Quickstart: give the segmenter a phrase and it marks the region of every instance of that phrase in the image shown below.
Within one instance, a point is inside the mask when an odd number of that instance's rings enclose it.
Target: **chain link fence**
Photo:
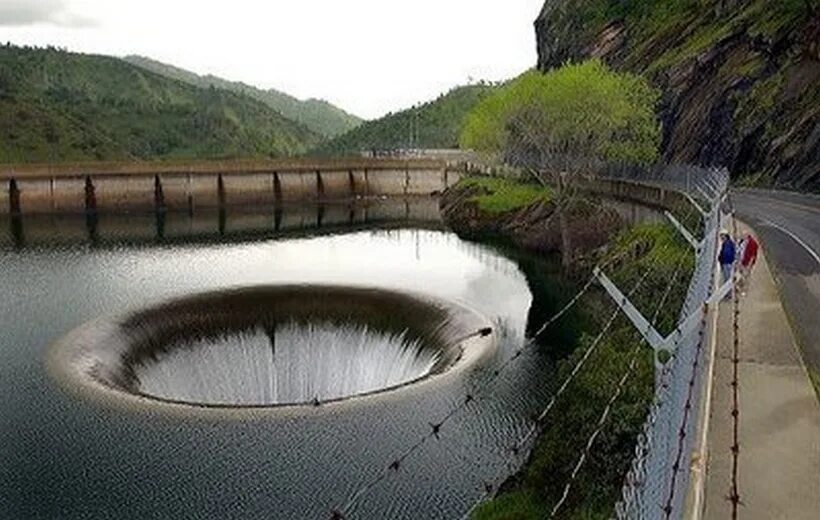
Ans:
[[[718,243],[718,232],[721,222],[721,200],[728,186],[729,176],[725,169],[707,169],[685,166],[670,166],[658,172],[635,169],[622,169],[609,172],[611,178],[663,187],[667,189],[679,191],[689,196],[703,212],[700,247],[697,252],[696,264],[679,318],[669,357],[659,370],[654,399],[636,446],[633,460],[623,486],[621,499],[616,506],[615,516],[619,519],[638,519],[681,518],[688,486],[689,470],[698,415],[700,391],[704,364],[703,354],[706,331],[705,322],[705,304],[712,294]],[[683,331],[682,323],[694,313],[702,313],[702,318],[697,326],[687,332]]]

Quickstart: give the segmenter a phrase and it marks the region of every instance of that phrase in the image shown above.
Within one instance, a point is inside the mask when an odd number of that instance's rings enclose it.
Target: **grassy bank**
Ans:
[[[499,177],[466,177],[459,182],[458,186],[467,188],[472,187],[477,188],[478,194],[472,196],[470,200],[477,203],[478,207],[484,212],[496,214],[508,212],[524,208],[539,201],[548,202],[553,199],[554,194],[549,188],[536,184],[519,182]]]
[[[558,501],[576,463],[604,408],[633,357],[637,356],[636,370],[613,405],[610,416],[575,481],[567,501],[557,516],[561,518],[610,518],[653,392],[653,363],[650,348],[640,344],[639,336],[625,319],[619,317],[546,418],[526,465],[504,485],[496,498],[481,505],[473,514],[473,519],[484,520],[545,518]],[[632,299],[647,316],[652,316],[671,280],[671,287],[666,303],[657,313],[658,329],[666,333],[673,327],[684,298],[694,260],[690,249],[667,224],[643,224],[625,231],[613,239],[605,249],[581,260],[588,267],[604,259],[617,258],[605,270],[621,287],[629,288],[646,272],[650,273]],[[568,318],[582,324],[583,331],[572,338],[566,338],[567,324],[557,323],[569,344],[570,353],[559,362],[557,376],[551,383],[555,388],[563,382],[587,350],[613,309],[611,301],[601,292],[593,291],[584,298],[575,315]]]

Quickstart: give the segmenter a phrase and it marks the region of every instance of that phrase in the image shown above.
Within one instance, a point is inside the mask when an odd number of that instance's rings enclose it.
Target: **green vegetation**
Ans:
[[[765,121],[775,107],[777,98],[781,94],[781,90],[785,82],[785,78],[782,70],[757,83],[739,99],[735,114],[742,126],[750,126],[760,121]]]
[[[729,24],[717,22],[712,24],[701,26],[679,46],[674,47],[652,62],[648,70],[653,71],[666,68],[673,65],[676,65],[688,59],[693,58],[703,51],[731,34],[733,27]]]
[[[561,21],[550,26],[562,42],[591,42],[607,24],[617,20],[626,27],[629,35],[622,59],[629,69],[657,72],[691,59],[730,35],[745,33],[752,38],[774,39],[791,33],[818,9],[818,0],[752,0],[721,6],[718,2],[698,0],[565,0],[560,8],[548,14],[553,20],[560,17]]]
[[[750,0],[727,2],[712,0],[568,0],[560,2],[546,2],[536,24],[539,40],[539,68],[546,69],[588,56],[591,49],[619,70],[643,74],[655,84],[667,89],[664,98],[665,148],[662,155],[671,160],[731,165],[734,178],[744,177],[755,184],[814,190],[819,190],[813,134],[818,108],[818,76],[814,71],[817,58],[816,21],[820,11],[820,0]],[[736,108],[734,116],[714,117],[727,109]],[[715,136],[720,144],[701,139],[704,135]]]
[[[660,125],[654,112],[660,94],[638,75],[615,72],[596,58],[579,64],[569,64],[545,73],[530,71],[512,81],[478,103],[468,116],[461,137],[461,147],[485,151],[516,162],[531,160],[540,163],[546,155],[558,153],[566,156],[649,163],[657,159],[660,140]]]
[[[488,85],[470,85],[456,88],[440,96],[436,100],[365,123],[351,131],[318,147],[314,153],[318,155],[345,155],[356,154],[364,150],[386,150],[400,148],[455,148],[458,144],[458,138],[466,115],[477,102],[495,88]]]
[[[519,209],[525,208],[538,201],[549,202],[553,196],[552,191],[541,185],[529,183],[524,183],[499,177],[465,177],[457,185],[464,187],[475,187],[481,192],[471,197],[471,200],[476,202],[481,210],[490,213],[502,213]]]
[[[733,70],[728,70],[725,72],[736,74],[745,77],[755,77],[765,69],[765,62],[760,55],[754,55],[749,57],[746,61],[739,65]]]
[[[285,118],[267,106],[246,96],[213,88],[203,89],[154,74],[115,58],[71,53],[51,48],[37,49],[0,45],[0,163],[114,159],[275,157],[302,153],[319,141],[319,137],[304,127]]]
[[[748,31],[751,36],[761,36],[770,38],[783,31],[787,31],[796,26],[809,15],[812,10],[816,11],[820,5],[816,0],[780,0],[776,2],[772,2],[765,0],[755,0],[741,14],[739,19],[749,24]]]
[[[274,89],[263,90],[240,82],[230,81],[211,75],[201,75],[144,57],[131,55],[123,59],[128,62],[158,74],[203,88],[215,87],[251,97],[267,105],[285,117],[302,124],[315,133],[327,138],[335,137],[355,128],[362,123],[361,119],[352,115],[324,100],[313,99],[301,100]]]
[[[608,419],[559,514],[559,518],[588,519],[611,519],[623,479],[632,457],[635,442],[653,394],[653,365],[651,349],[641,343],[640,337],[626,319],[619,317],[550,413],[525,467],[503,487],[503,491],[496,498],[481,505],[472,515],[476,520],[524,520],[545,518],[560,498],[570,474],[601,413],[633,358],[637,360],[635,372],[614,404]],[[625,232],[614,241],[608,250],[586,261],[591,262],[605,258],[617,259],[606,270],[622,287],[630,287],[647,271],[651,273],[632,299],[645,314],[652,316],[667,285],[673,283],[667,302],[658,312],[657,323],[660,331],[666,333],[672,329],[683,301],[694,260],[690,248],[676,236],[674,229],[665,224],[642,224]],[[585,298],[586,320],[592,323],[590,332],[598,331],[613,307],[605,295],[591,294]],[[590,334],[581,334],[568,357],[559,362],[558,373],[553,383],[556,387],[564,381],[594,340]]]
[[[635,40],[645,42],[635,47],[631,57],[634,61],[649,59],[647,71],[656,71],[680,64],[696,56],[731,35],[745,33],[754,38],[760,37],[768,39],[790,32],[816,8],[815,0],[784,0],[773,2],[766,0],[754,0],[723,11],[716,17],[714,10],[718,8],[713,5],[707,6],[696,0],[685,0],[671,1],[654,0],[645,2],[631,3],[617,2],[622,10],[626,9],[626,19],[638,36]],[[654,46],[666,49],[661,55],[655,55]],[[643,7],[627,7],[636,3]]]
[[[625,2],[621,0],[582,0],[576,15],[594,26],[596,32],[610,20],[621,19],[635,31],[635,42],[645,41],[648,37],[662,33],[672,38],[673,42],[683,43],[693,48],[699,46],[688,42],[692,37],[692,31],[700,36],[693,38],[703,44],[707,39],[706,34],[710,32],[718,39],[720,33],[727,34],[736,30],[748,30],[750,35],[771,37],[782,31],[793,27],[819,6],[816,0],[755,0],[740,2],[733,6],[720,8],[715,2],[705,2],[701,0],[641,0]],[[712,30],[702,31],[703,25],[712,26]]]
[[[749,89],[735,92],[733,96],[735,107],[733,116],[738,135],[755,137],[759,142],[781,143],[774,147],[787,157],[804,147],[807,151],[802,161],[807,171],[802,177],[807,183],[807,189],[814,183],[814,189],[818,190],[817,175],[812,176],[811,164],[817,163],[811,158],[811,135],[820,112],[820,88],[817,84],[817,78],[803,74],[805,62],[797,58],[787,60],[774,70],[768,68]],[[765,161],[753,162],[736,172],[740,177],[739,181],[747,186],[772,186],[778,178],[775,169],[783,165],[794,168],[791,163],[782,159],[777,162]],[[790,139],[784,142],[784,135]]]
[[[502,494],[495,499],[481,505],[472,516],[474,520],[520,520],[548,518],[550,511],[534,490],[522,490]]]

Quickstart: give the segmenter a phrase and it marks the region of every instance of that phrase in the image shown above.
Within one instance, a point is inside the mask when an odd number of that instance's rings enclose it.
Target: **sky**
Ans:
[[[0,0],[0,43],[65,47],[72,51],[120,56],[140,54],[202,74],[208,73],[260,87],[281,90],[302,99],[313,97],[327,100],[361,117],[373,118],[429,100],[455,86],[482,79],[492,81],[511,78],[536,64],[536,52],[533,22],[545,0],[215,0]]]

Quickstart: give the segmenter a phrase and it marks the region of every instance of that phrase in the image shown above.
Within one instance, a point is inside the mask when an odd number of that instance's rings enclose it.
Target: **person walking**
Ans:
[[[736,249],[735,244],[727,229],[722,229],[720,232],[721,245],[718,260],[720,265],[721,277],[721,285],[732,279],[733,265],[736,259]]]
[[[759,244],[751,234],[747,233],[742,240],[743,245],[739,254],[739,279],[738,283],[741,294],[745,294],[752,268],[756,262],[759,248]]]

